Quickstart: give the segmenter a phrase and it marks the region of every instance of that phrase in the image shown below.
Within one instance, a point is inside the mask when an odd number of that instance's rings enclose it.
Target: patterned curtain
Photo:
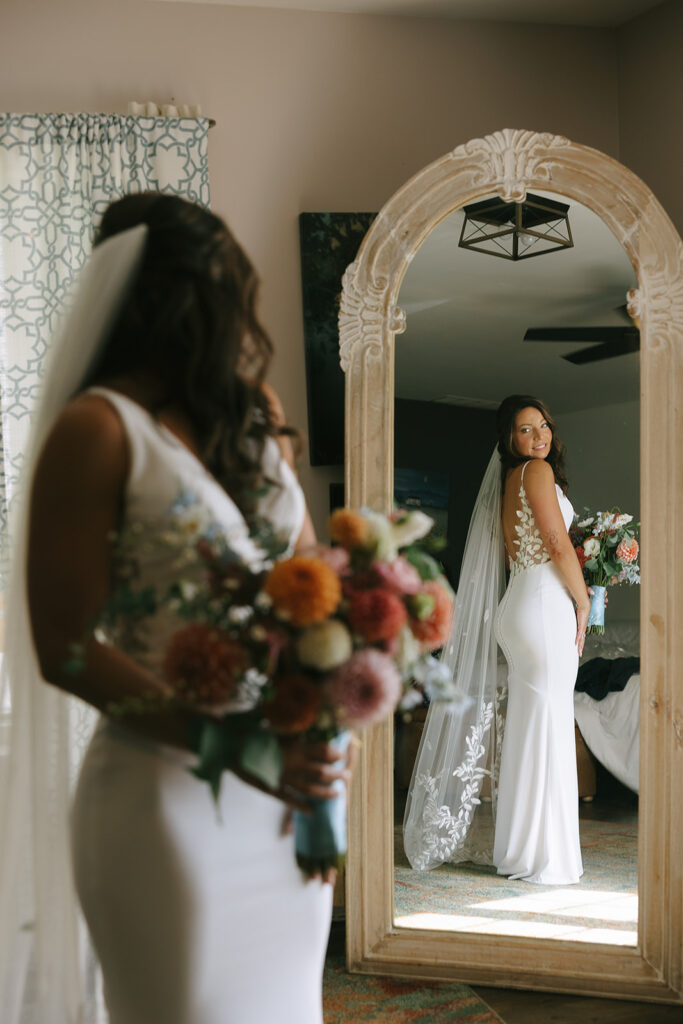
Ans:
[[[42,360],[73,277],[82,267],[91,249],[94,229],[110,200],[126,193],[148,190],[176,193],[208,206],[207,120],[190,118],[129,117],[113,115],[62,114],[54,115],[0,115],[0,538],[0,574],[6,572],[12,504],[32,410],[40,387]]]
[[[91,250],[94,229],[109,201],[127,192],[149,190],[172,192],[208,205],[207,121],[188,118],[168,119],[89,115],[0,115],[0,505],[1,569],[6,569],[9,547],[8,538],[20,503],[17,484],[33,409],[40,389],[43,361],[72,280]],[[23,676],[13,681],[9,670],[0,672],[0,1016],[3,1024],[102,1024],[105,1020],[97,965],[77,909],[68,855],[68,811],[74,778],[96,717],[90,706]]]

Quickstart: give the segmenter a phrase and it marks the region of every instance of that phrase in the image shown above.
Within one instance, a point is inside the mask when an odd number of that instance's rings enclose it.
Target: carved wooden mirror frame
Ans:
[[[346,374],[346,501],[385,509],[393,485],[394,336],[405,328],[405,315],[396,305],[406,267],[432,228],[453,211],[492,192],[509,201],[522,201],[528,189],[555,192],[584,204],[600,216],[626,250],[637,274],[638,288],[629,294],[629,310],[641,326],[641,452],[642,524],[641,649],[642,667],[639,841],[639,940],[637,948],[514,937],[395,928],[393,920],[393,759],[391,722],[366,734],[351,793],[347,896],[347,954],[350,971],[549,990],[668,1002],[683,1002],[683,628],[683,545],[679,518],[683,497],[683,244],[667,215],[648,188],[632,172],[604,154],[553,135],[508,129],[464,144],[418,173],[389,200],[374,222],[345,276],[339,320],[341,364]]]

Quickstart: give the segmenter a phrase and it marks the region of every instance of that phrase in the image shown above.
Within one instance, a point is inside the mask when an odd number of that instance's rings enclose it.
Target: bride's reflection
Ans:
[[[518,389],[540,395],[551,405],[568,448],[572,499],[575,509],[620,507],[638,516],[638,358],[614,346],[585,362],[568,361],[566,356],[590,348],[594,357],[605,341],[580,329],[574,341],[534,340],[523,340],[529,328],[586,327],[602,327],[608,344],[622,330],[634,331],[623,310],[626,292],[636,284],[631,266],[619,244],[594,214],[573,202],[569,210],[576,248],[515,264],[458,248],[463,216],[461,210],[442,222],[419,251],[403,283],[399,302],[407,312],[408,329],[396,344],[396,411],[395,456],[398,499],[435,509],[448,540],[444,561],[454,586],[458,586],[468,519],[495,440],[494,411],[503,395]],[[636,943],[637,899],[635,851],[637,822],[638,674],[630,674],[622,690],[611,690],[599,700],[587,693],[575,694],[576,739],[584,877],[570,888],[528,884],[497,875],[491,863],[492,814],[497,794],[495,767],[501,750],[495,739],[504,720],[506,667],[499,664],[487,726],[466,706],[458,708],[456,728],[429,727],[427,761],[435,760],[450,780],[450,798],[422,777],[423,803],[410,815],[403,845],[402,818],[427,709],[418,709],[410,722],[397,723],[396,756],[395,922],[399,925],[628,944]],[[612,591],[605,637],[588,637],[583,660],[608,675],[617,657],[638,653],[638,588],[617,587]],[[434,824],[431,844],[415,837],[427,819]],[[474,758],[472,745],[483,741],[484,755]],[[476,767],[486,767],[481,786]]]

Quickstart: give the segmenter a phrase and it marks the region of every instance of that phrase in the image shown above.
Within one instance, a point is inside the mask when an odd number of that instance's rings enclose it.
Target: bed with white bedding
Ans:
[[[639,768],[639,737],[640,673],[631,675],[623,690],[611,692],[600,701],[582,692],[574,692],[575,719],[586,745],[597,760],[615,777],[634,792],[638,792]],[[582,664],[593,658],[620,658],[639,655],[639,623],[607,623],[605,636],[587,636]]]

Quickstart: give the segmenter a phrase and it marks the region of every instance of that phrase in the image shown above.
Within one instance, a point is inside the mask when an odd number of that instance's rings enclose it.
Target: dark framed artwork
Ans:
[[[299,215],[301,257],[304,336],[307,385],[308,425],[310,460],[312,466],[339,465],[344,461],[344,375],[339,362],[338,333],[337,322],[343,275],[347,267],[355,258],[361,243],[376,214],[372,213],[305,213]]]
[[[435,532],[444,537],[448,537],[448,515],[450,480],[450,474],[446,472],[395,467],[394,472],[394,499],[397,506],[407,509],[418,508],[434,520]]]

